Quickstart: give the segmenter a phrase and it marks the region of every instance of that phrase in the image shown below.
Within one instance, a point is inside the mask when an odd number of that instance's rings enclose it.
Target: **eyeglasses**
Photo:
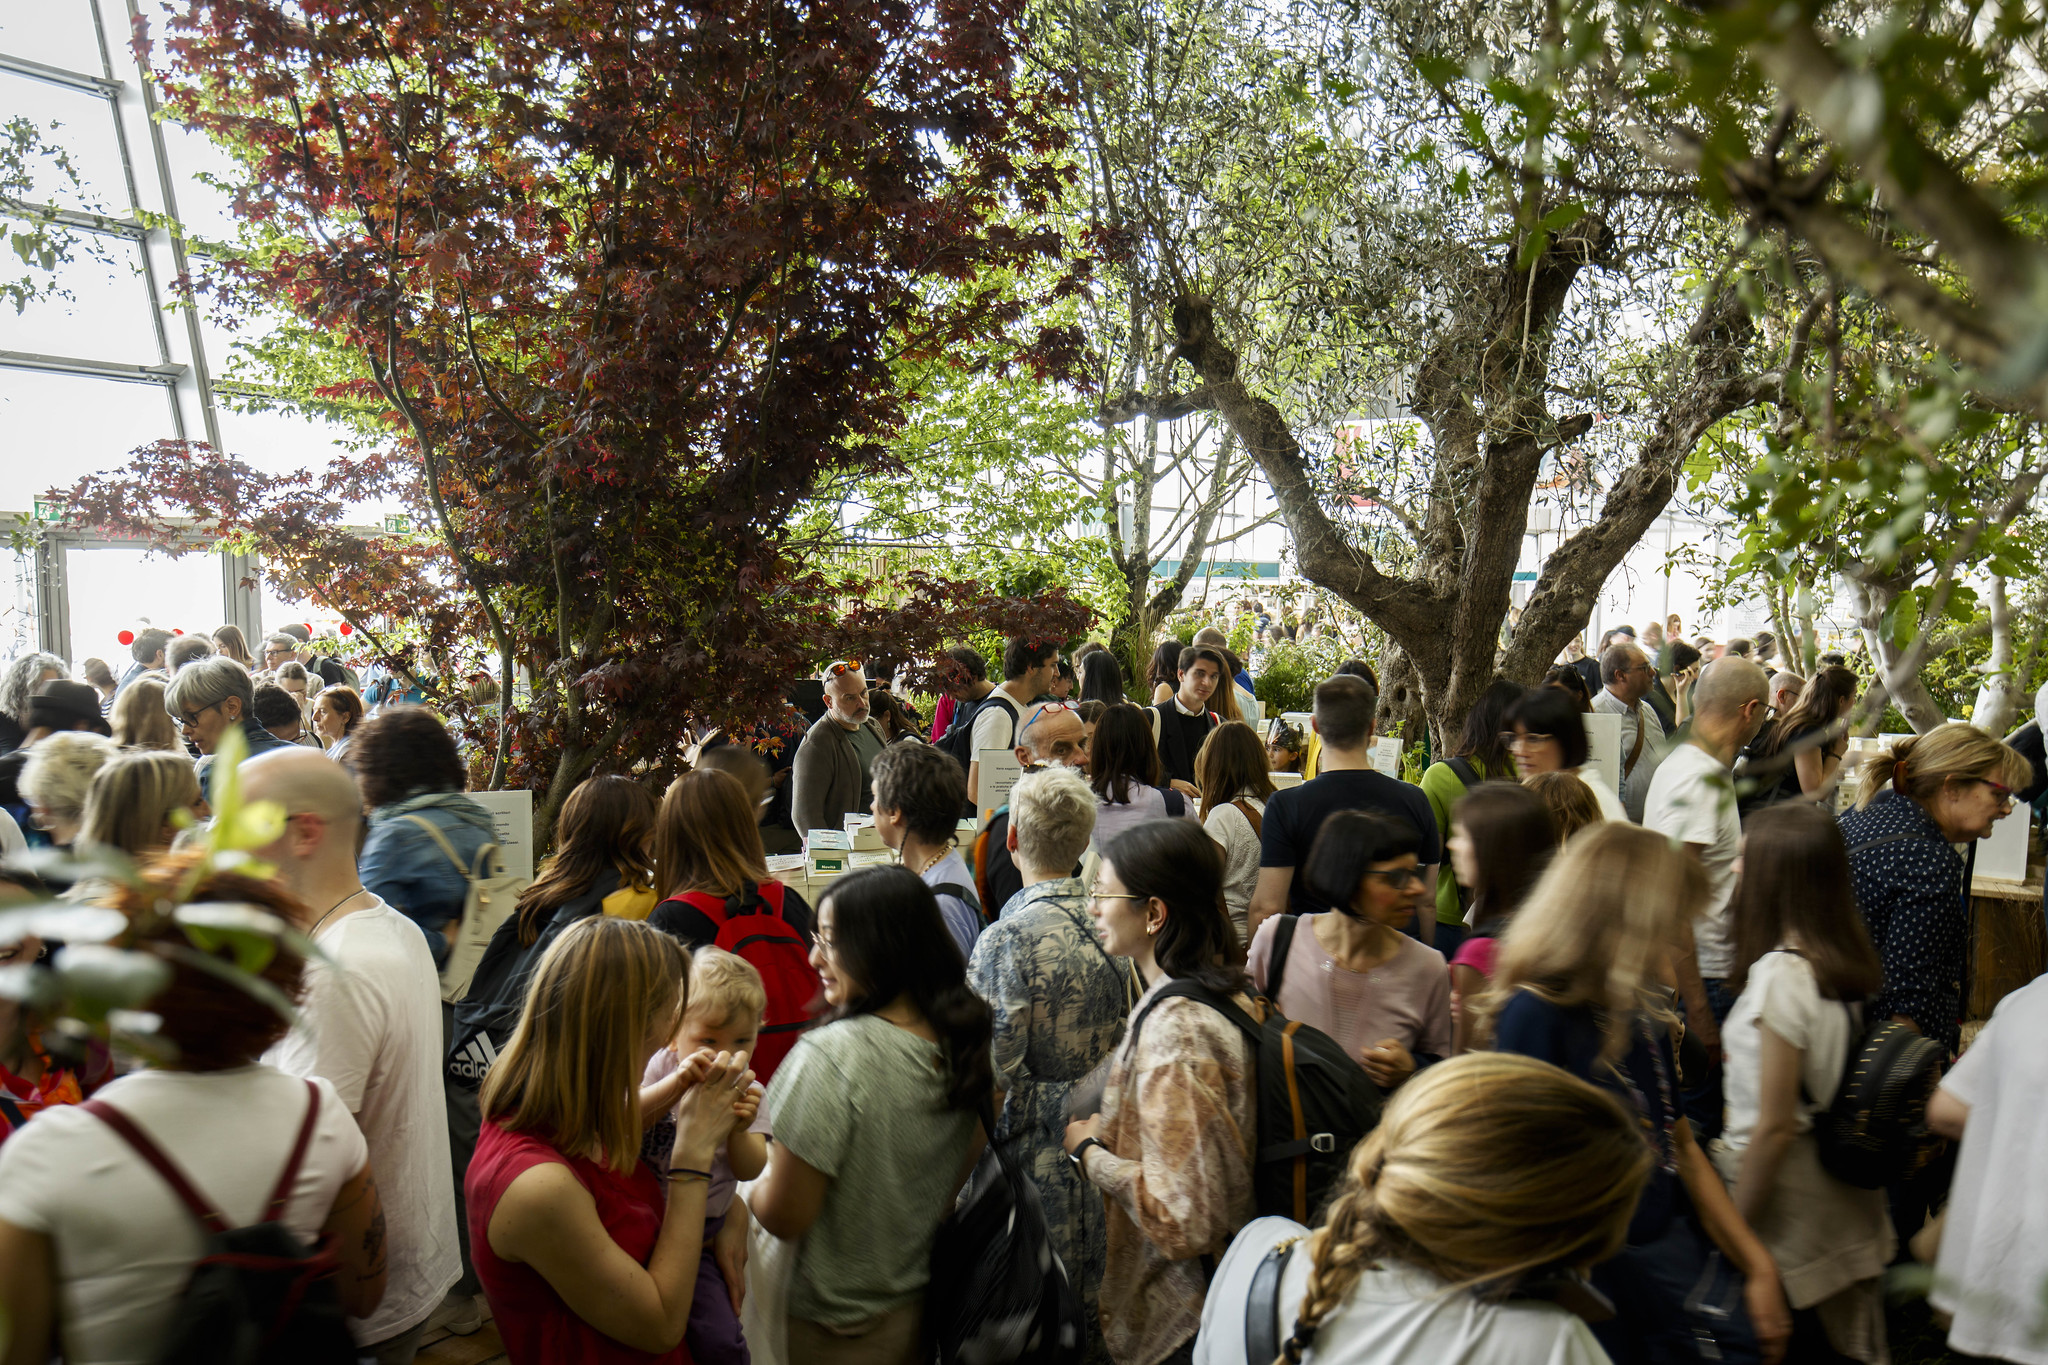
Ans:
[[[1042,704],[1041,706],[1024,725],[1019,732],[1019,738],[1048,713],[1060,711],[1078,713],[1081,705],[1073,700],[1059,700]]]
[[[1547,733],[1538,733],[1503,731],[1497,736],[1504,747],[1512,748],[1518,745],[1527,745],[1551,742],[1555,737]]]
[[[2009,806],[2015,803],[2015,793],[2011,788],[1989,779],[1973,779],[1989,788],[1994,796],[2001,804]]]
[[[181,710],[180,715],[182,724],[187,727],[195,727],[198,722],[198,717],[211,710],[215,710],[222,705],[225,699],[194,710],[185,711]]]
[[[1127,893],[1113,893],[1104,891],[1097,888],[1091,888],[1089,895],[1091,899],[1099,900],[1110,899],[1125,899],[1142,901],[1149,900],[1150,897]]]
[[[1417,868],[1397,868],[1382,870],[1367,870],[1362,876],[1382,879],[1391,889],[1400,889],[1423,882],[1423,873]]]

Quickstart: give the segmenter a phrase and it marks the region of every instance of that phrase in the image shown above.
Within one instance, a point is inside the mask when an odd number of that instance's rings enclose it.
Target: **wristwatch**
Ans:
[[[1093,1136],[1084,1139],[1068,1154],[1070,1160],[1078,1167],[1083,1167],[1085,1151],[1091,1147],[1096,1147],[1106,1151],[1110,1150]]]

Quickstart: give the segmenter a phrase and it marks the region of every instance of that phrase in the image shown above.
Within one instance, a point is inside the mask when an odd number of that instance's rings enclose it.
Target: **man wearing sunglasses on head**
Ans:
[[[827,666],[820,675],[827,705],[826,713],[810,727],[796,752],[792,772],[792,817],[799,836],[815,829],[841,830],[847,813],[872,809],[872,763],[888,743],[880,726],[870,715],[867,678],[859,661],[838,661]]]

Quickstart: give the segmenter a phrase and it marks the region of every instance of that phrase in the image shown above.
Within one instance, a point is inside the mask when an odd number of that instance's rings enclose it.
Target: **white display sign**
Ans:
[[[1298,772],[1285,772],[1275,771],[1268,774],[1270,780],[1276,789],[1283,789],[1301,785],[1305,778]]]
[[[469,792],[468,797],[491,813],[494,827],[494,839],[498,843],[506,874],[523,878],[530,882],[535,874],[533,834],[532,792],[528,790]]]
[[[1589,758],[1581,777],[1596,774],[1618,797],[1622,765],[1621,733],[1623,717],[1619,714],[1596,712],[1583,715],[1589,748]]]
[[[2031,807],[2026,804],[2019,804],[1995,824],[1991,836],[1978,841],[1973,877],[2019,883],[2026,881]]]
[[[976,802],[981,825],[986,826],[998,809],[1007,804],[1010,792],[1023,771],[1014,749],[977,750],[976,758],[979,768]]]
[[[1400,779],[1401,743],[1399,737],[1381,737],[1374,741],[1372,752],[1372,767],[1383,775],[1398,780]]]

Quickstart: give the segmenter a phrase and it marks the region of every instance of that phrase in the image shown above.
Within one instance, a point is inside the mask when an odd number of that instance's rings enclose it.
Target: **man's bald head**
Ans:
[[[244,762],[240,769],[245,799],[278,801],[289,815],[317,814],[327,826],[330,836],[348,847],[352,857],[362,819],[362,801],[355,779],[344,767],[307,745],[270,751]]]
[[[1077,768],[1085,768],[1087,763],[1086,731],[1078,712],[1070,703],[1046,703],[1027,708],[1019,727],[1016,750],[1020,764],[1027,766],[1048,763],[1058,763]]]
[[[1770,701],[1773,710],[1781,714],[1789,710],[1797,700],[1805,685],[1805,679],[1788,671],[1782,670],[1770,676]]]
[[[1694,708],[1700,716],[1725,719],[1737,714],[1749,703],[1763,704],[1767,699],[1768,679],[1763,669],[1748,659],[1731,655],[1711,663],[1703,672],[1693,691]]]

